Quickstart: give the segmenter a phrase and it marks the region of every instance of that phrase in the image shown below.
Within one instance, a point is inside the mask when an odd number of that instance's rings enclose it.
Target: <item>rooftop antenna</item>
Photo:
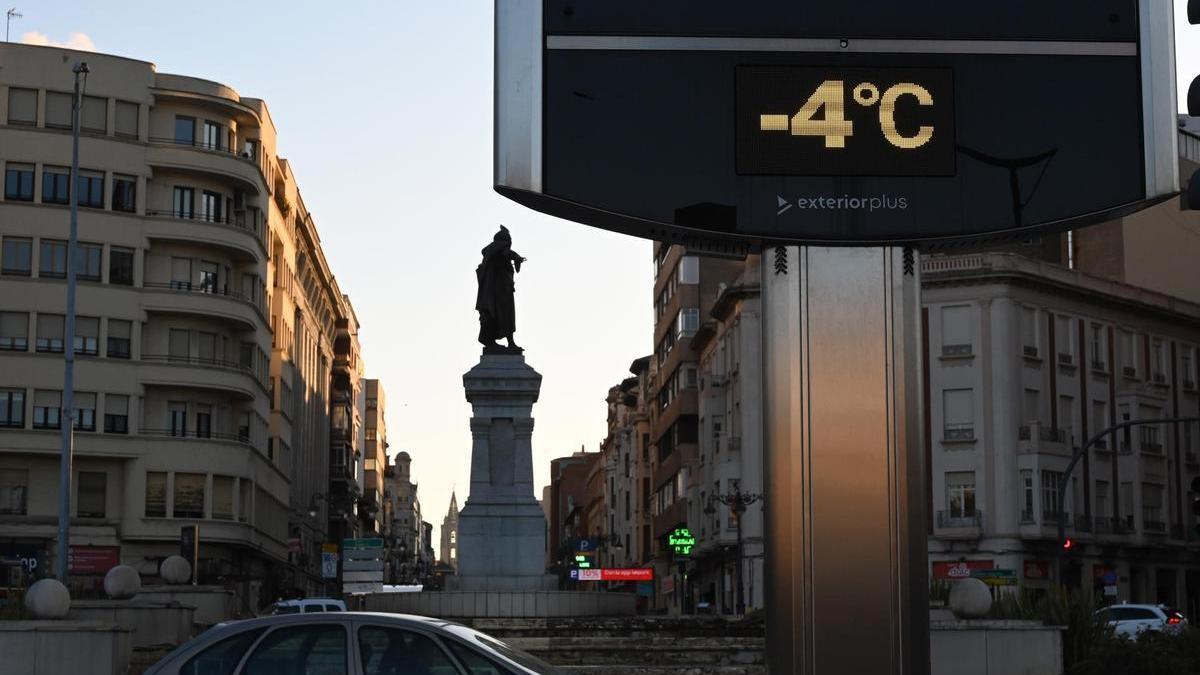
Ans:
[[[9,30],[12,19],[17,18],[23,18],[23,15],[16,11],[15,6],[6,12],[6,32],[5,41],[9,43]]]

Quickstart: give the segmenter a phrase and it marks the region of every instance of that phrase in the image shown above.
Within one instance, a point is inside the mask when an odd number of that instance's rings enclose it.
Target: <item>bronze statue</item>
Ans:
[[[514,273],[519,271],[525,259],[511,249],[511,234],[502,224],[492,242],[482,250],[483,260],[477,268],[478,291],[476,305],[480,322],[479,342],[485,346],[485,352],[523,351],[512,341],[515,330],[514,283]],[[495,343],[501,338],[506,338],[507,348]]]

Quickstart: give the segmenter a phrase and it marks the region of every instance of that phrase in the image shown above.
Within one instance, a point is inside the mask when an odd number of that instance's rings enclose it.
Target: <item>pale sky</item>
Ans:
[[[536,493],[548,480],[549,460],[585,447],[594,452],[605,434],[607,389],[627,376],[630,362],[652,351],[651,243],[543,216],[503,199],[492,191],[492,0],[456,0],[335,3],[213,0],[200,4],[137,0],[108,3],[10,0],[24,16],[12,23],[12,40],[70,46],[151,61],[160,71],[212,79],[267,102],[279,133],[279,153],[289,160],[317,225],[328,260],[343,291],[349,294],[362,324],[361,339],[368,376],[383,380],[390,452],[409,451],[425,518],[435,525],[434,544],[454,486],[462,506],[469,490],[470,410],[463,395],[461,375],[478,361],[474,271],[481,250],[502,222],[513,232],[514,249],[529,259],[517,278],[517,342],[544,379],[533,438]],[[1186,23],[1186,0],[1175,0],[1180,109],[1192,77],[1200,74],[1200,30]]]

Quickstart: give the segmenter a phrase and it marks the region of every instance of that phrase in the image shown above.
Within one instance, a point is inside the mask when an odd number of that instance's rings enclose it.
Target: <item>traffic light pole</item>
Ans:
[[[1196,416],[1141,420],[1133,420],[1125,421],[1109,427],[1103,431],[1094,435],[1082,446],[1076,449],[1060,479],[1058,487],[1059,500],[1057,514],[1057,535],[1060,552],[1068,548],[1065,533],[1065,498],[1067,486],[1074,468],[1079,461],[1097,441],[1122,429],[1138,426],[1157,424],[1170,424],[1200,422],[1200,417]]]

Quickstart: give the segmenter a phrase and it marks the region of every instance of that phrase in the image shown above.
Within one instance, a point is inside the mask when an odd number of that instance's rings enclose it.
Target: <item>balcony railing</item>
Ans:
[[[978,510],[973,512],[947,511],[938,511],[936,522],[938,528],[949,529],[974,528],[982,528],[982,512]]]
[[[1092,448],[1099,451],[1103,451],[1107,452],[1109,450],[1107,438],[1100,438],[1093,443]]]
[[[973,354],[973,349],[972,344],[948,344],[942,346],[941,355],[947,358],[957,358],[968,357]]]
[[[1161,385],[1165,385],[1166,381],[1166,377],[1164,373],[1155,371],[1152,375],[1152,382]]]
[[[1104,516],[1094,517],[1094,532],[1104,534],[1110,533],[1114,532],[1114,524],[1112,518]]]
[[[253,153],[219,144],[214,144],[185,139],[180,139],[172,137],[152,137],[148,138],[152,144],[173,145],[183,147],[191,147],[200,150],[228,155],[257,165],[257,159]]]
[[[1023,345],[1022,353],[1025,358],[1035,359],[1039,358],[1039,350],[1037,346],[1031,345]]]
[[[1160,455],[1163,454],[1163,445],[1161,441],[1160,430],[1155,427],[1143,427],[1139,429],[1141,450],[1143,453]]]
[[[943,441],[970,441],[975,439],[974,428],[973,423],[957,423],[955,424],[948,424],[944,425],[943,436]]]
[[[253,369],[250,365],[236,362],[220,360],[210,358],[161,354],[143,354],[140,360],[148,362],[167,363],[228,369],[253,374]]]
[[[1091,359],[1091,367],[1093,371],[1100,373],[1107,373],[1107,365],[1105,361],[1098,359]]]
[[[1068,366],[1075,366],[1075,358],[1073,354],[1069,353],[1059,352],[1057,355],[1057,361],[1059,365]]]
[[[1065,443],[1067,442],[1068,433],[1066,429],[1052,427],[1039,425],[1023,425],[1019,427],[1018,440],[1028,441],[1031,440],[1032,434],[1031,426],[1036,426],[1038,430],[1037,435],[1039,440],[1048,442]]]
[[[1151,533],[1165,533],[1167,529],[1166,523],[1160,520],[1149,519],[1145,517],[1143,519],[1143,526],[1146,532]]]
[[[1020,512],[1020,523],[1035,523],[1034,513],[1031,509],[1022,509]]]
[[[1124,377],[1132,379],[1137,377],[1137,373],[1136,368],[1132,366],[1124,366],[1122,369],[1122,373]]]
[[[1058,523],[1059,517],[1058,511],[1054,508],[1042,507],[1041,520],[1044,523]],[[1063,514],[1067,523],[1071,523],[1071,514],[1067,513],[1068,514]]]
[[[233,441],[247,445],[251,445],[251,440],[247,434],[237,433],[228,433],[194,429],[182,429],[142,427],[138,431],[139,435],[189,439]]]

